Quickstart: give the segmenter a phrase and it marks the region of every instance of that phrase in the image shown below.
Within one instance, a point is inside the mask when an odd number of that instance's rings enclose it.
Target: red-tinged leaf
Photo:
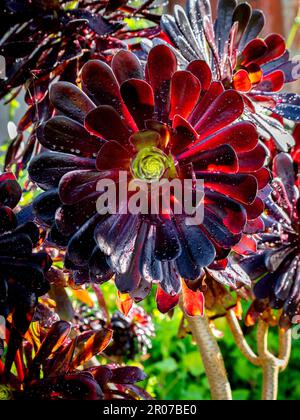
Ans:
[[[75,369],[83,365],[88,361],[94,356],[104,351],[109,344],[112,338],[112,331],[104,328],[102,330],[92,334],[92,335],[78,345],[76,349],[75,355],[71,363],[71,368]]]
[[[70,333],[71,327],[70,323],[63,321],[59,321],[52,326],[41,345],[37,353],[29,370],[29,377],[33,377],[38,372],[40,365],[44,363],[55,351],[59,349],[66,340]]]
[[[127,366],[129,367],[123,367],[112,369],[112,377],[109,382],[117,384],[134,384],[137,382],[143,381],[147,377],[146,375],[140,368],[136,367],[131,367]]]
[[[281,35],[277,34],[271,34],[264,41],[267,46],[267,50],[264,55],[257,60],[256,59],[257,64],[261,65],[269,62],[275,60],[280,57],[285,53],[286,49],[285,41],[283,37]]]
[[[241,64],[244,65],[250,64],[252,62],[257,60],[261,57],[268,51],[268,47],[266,43],[266,42],[259,38],[256,38],[249,42],[247,46],[245,48],[242,53],[242,57]]]
[[[208,149],[213,149],[225,144],[229,145],[238,153],[240,153],[252,150],[257,145],[258,141],[258,134],[255,125],[249,122],[241,122],[228,126],[211,136],[204,140],[199,142],[197,141],[195,144],[191,143],[189,148],[183,153],[176,158],[181,159],[187,159],[204,151]]]
[[[84,373],[76,373],[74,374],[69,374],[64,376],[63,380],[60,384],[59,388],[62,395],[63,399],[80,400],[94,400],[94,401],[103,399],[103,393],[100,387],[96,381],[90,376]]]
[[[252,83],[249,76],[248,71],[242,69],[235,73],[233,77],[233,87],[238,91],[247,93],[248,92],[252,89]]]
[[[189,118],[189,122],[194,126],[204,114],[211,105],[218,97],[220,95],[224,92],[224,88],[222,83],[220,82],[212,82],[208,90],[203,97],[199,102],[193,111],[190,117]]]
[[[92,368],[88,371],[91,372],[98,384],[102,387],[104,387],[111,379],[113,375],[112,370],[110,367],[106,366],[101,366],[93,368]]]
[[[281,91],[284,86],[285,80],[285,78],[284,73],[280,70],[278,70],[264,77],[261,83],[257,86],[257,90],[263,91],[266,92],[277,92]]]
[[[244,232],[247,234],[254,234],[264,232],[265,228],[265,226],[264,221],[260,218],[258,218],[254,220],[248,220],[248,221],[245,227]]]
[[[92,136],[87,132],[83,125],[65,116],[56,116],[51,119],[43,126],[41,128],[38,134],[39,142],[46,148],[53,151],[59,151],[64,153],[68,153],[92,158],[97,154],[103,143],[98,137]]]
[[[128,316],[129,313],[133,305],[133,300],[130,296],[129,294],[123,294],[118,291],[117,302],[116,302],[118,310],[126,316]]]
[[[171,141],[172,149],[172,154],[176,155],[195,143],[198,138],[198,135],[188,121],[187,121],[179,115],[176,115],[173,120],[172,125],[174,129],[172,133]]]
[[[0,175],[0,205],[8,207],[12,209],[16,207],[20,200],[22,195],[22,190],[13,174],[9,172]]]
[[[120,85],[124,82],[130,79],[143,79],[143,70],[140,62],[136,55],[129,51],[125,50],[120,50],[113,58],[111,66],[114,73]]]
[[[177,68],[177,61],[175,55],[171,50],[171,49],[164,45],[158,45],[150,50],[147,63],[147,73],[149,77],[149,80],[154,92],[155,100],[155,111],[159,120],[166,121],[168,117],[170,109],[170,102],[169,97],[170,91],[171,79]]]
[[[265,147],[261,144],[258,144],[253,150],[246,152],[239,153],[238,158],[239,156],[239,172],[243,173],[249,173],[257,171],[262,168],[266,160],[267,156],[267,151]]]
[[[100,106],[88,114],[85,120],[85,126],[88,131],[92,134],[98,137],[102,138],[106,140],[114,140],[119,142],[122,144],[127,144],[130,136],[132,132],[121,117],[119,113],[111,106]]]
[[[154,96],[153,91],[151,87],[146,81],[137,79],[131,79],[124,82],[121,86],[121,94],[124,101],[130,113],[134,119],[137,125],[141,129],[145,129],[145,121],[153,118],[154,108]]]
[[[202,91],[206,92],[209,88],[212,80],[212,73],[210,68],[206,62],[202,60],[197,60],[190,62],[187,68],[187,70],[191,72],[192,74],[198,78],[201,84]]]
[[[183,307],[184,313],[189,316],[194,317],[199,316],[203,317],[204,316],[205,306],[205,302],[203,293],[199,291],[196,292],[189,289],[184,280],[182,282],[182,289]]]
[[[83,124],[85,118],[88,113],[96,107],[95,105],[84,92],[83,92],[75,85],[71,83],[67,82],[57,82],[51,86],[50,95],[50,100],[54,107],[64,115],[74,120],[79,123]]]
[[[83,89],[87,92],[89,96],[97,106],[111,106],[117,113],[122,118],[126,121],[126,125],[132,130],[136,130],[136,126],[125,105],[121,96],[119,83],[111,69],[106,63],[98,60],[92,60],[85,64],[82,70],[82,81]]]
[[[272,178],[270,170],[267,168],[264,167],[259,170],[255,172],[252,173],[252,175],[256,178],[258,185],[258,189],[261,190],[267,186],[271,180]]]
[[[179,295],[174,295],[172,296],[164,292],[164,291],[158,284],[157,288],[156,299],[157,307],[160,312],[164,314],[168,313],[171,310],[176,307],[179,301]]]
[[[262,200],[258,197],[257,197],[253,203],[249,205],[246,205],[245,203],[244,208],[246,209],[248,221],[251,220],[253,220],[259,217],[262,213],[264,209],[264,204]]]
[[[196,122],[195,129],[201,138],[203,139],[227,126],[231,123],[235,121],[243,114],[244,110],[244,104],[242,96],[237,92],[232,90],[228,90],[220,95],[211,105],[206,111],[199,121]]]
[[[257,185],[257,181],[255,177],[251,175],[245,174],[233,174],[211,173],[200,172],[196,171],[196,175],[198,179],[203,179],[206,187],[246,204],[252,204],[256,197],[258,188]]]
[[[234,150],[231,146],[225,144],[216,148],[201,152],[197,155],[189,159],[188,162],[193,162],[193,166],[195,171],[220,172],[231,174],[237,173],[239,168],[239,162],[236,154]]]
[[[183,118],[188,118],[198,101],[200,95],[201,89],[201,85],[198,79],[191,73],[187,71],[176,71],[172,77],[171,84],[171,108],[169,118],[173,119],[175,115],[179,115]]]
[[[233,251],[240,255],[250,255],[254,252],[257,252],[257,242],[253,238],[249,236],[243,235],[242,239],[241,240],[237,245],[233,247]]]
[[[115,141],[111,140],[111,141],[105,143],[102,147],[97,157],[96,164],[98,171],[104,171],[109,170],[113,167],[114,169],[127,170],[130,168],[130,159],[131,157],[127,150],[119,143]],[[112,164],[112,156],[114,160]]]

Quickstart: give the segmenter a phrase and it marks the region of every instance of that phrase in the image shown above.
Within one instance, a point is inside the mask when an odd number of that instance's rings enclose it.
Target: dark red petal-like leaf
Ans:
[[[121,94],[124,101],[128,109],[135,121],[137,125],[140,129],[144,129],[146,120],[152,119],[154,111],[154,95],[151,87],[146,81],[137,79],[131,79],[124,82],[121,86]]]
[[[83,157],[95,157],[101,146],[102,142],[96,137],[90,135],[81,124],[67,117],[61,116],[56,116],[48,121],[44,126],[42,135],[39,138],[40,143],[49,150],[58,151],[65,153],[69,153],[82,156]]]
[[[264,146],[260,144],[258,144],[254,149],[250,151],[244,152],[238,154],[239,162],[239,172],[246,172],[248,173],[257,171],[262,168],[265,162],[267,157],[267,154],[266,150]]]
[[[195,145],[191,145],[190,149],[187,150],[183,153],[178,156],[178,159],[187,159],[204,151],[208,149],[212,149],[220,146],[226,144],[230,145],[237,153],[242,152],[246,152],[254,149],[258,142],[258,134],[255,125],[249,122],[239,122],[239,123],[232,125],[221,130],[204,140],[196,143]]]
[[[32,160],[29,169],[29,173],[31,180],[37,183],[42,188],[46,190],[57,187],[62,176],[69,172],[80,169],[95,169],[95,160],[91,159],[82,158],[62,153],[53,153],[43,153]]]
[[[149,80],[154,92],[155,102],[155,111],[159,120],[165,121],[168,117],[170,109],[170,91],[171,79],[177,68],[177,61],[175,55],[171,50],[171,49],[164,45],[158,45],[150,50],[147,63],[147,69]]]
[[[71,83],[67,82],[57,82],[51,86],[50,95],[50,99],[55,108],[62,113],[68,117],[82,124],[84,121],[85,117],[91,110],[95,108],[95,105],[84,92],[81,91],[78,87]]]
[[[244,110],[244,103],[242,97],[236,91],[230,90],[221,94],[211,105],[206,111],[199,121],[196,122],[195,128],[199,135],[202,139],[220,130],[236,120],[238,118],[241,116]]]
[[[256,88],[261,91],[268,92],[279,92],[283,87],[285,82],[285,78],[284,73],[280,70],[278,70],[266,76],[264,76],[262,81]]]
[[[71,368],[75,369],[83,365],[88,361],[94,356],[104,351],[110,342],[112,338],[112,331],[105,328],[93,334],[84,341],[80,342],[75,352],[75,355],[71,363]]]
[[[120,115],[113,107],[109,106],[100,106],[88,114],[85,120],[85,126],[88,131],[92,134],[105,139],[106,140],[114,140],[119,142],[123,144],[128,144],[129,138],[132,132],[124,122]]]
[[[209,88],[211,84],[212,78],[212,73],[210,68],[206,62],[202,60],[195,60],[188,64],[187,70],[191,72],[192,74],[198,78],[201,84],[202,91],[206,92]]]
[[[205,187],[228,196],[241,202],[247,204],[251,204],[255,200],[257,193],[257,181],[255,177],[251,175],[243,174],[224,174],[212,173],[196,172],[198,179],[204,179]]]
[[[168,313],[170,310],[177,306],[177,305],[179,301],[179,295],[174,295],[172,296],[164,292],[164,291],[158,284],[157,288],[157,292],[156,297],[157,307],[160,312],[164,314]]]
[[[249,42],[245,49],[243,50],[241,63],[242,65],[246,65],[252,63],[253,61],[257,62],[257,60],[261,57],[268,51],[268,47],[266,43],[262,39],[258,38],[256,38]]]
[[[208,90],[205,94],[203,98],[201,99],[197,105],[189,118],[189,122],[194,126],[204,114],[207,110],[218,97],[224,92],[224,88],[222,83],[220,82],[212,82]]]
[[[239,168],[239,164],[237,156],[235,152],[231,146],[225,144],[216,148],[201,152],[197,155],[195,155],[188,160],[189,162],[193,162],[193,166],[196,171],[223,172],[224,173],[236,173]]]
[[[76,203],[96,192],[97,182],[105,176],[96,171],[84,170],[79,170],[77,171],[72,171],[64,175],[61,180],[59,184],[59,192],[60,198],[63,204],[71,205]],[[106,174],[107,176],[110,174]]]
[[[5,206],[12,208],[12,209],[16,207],[20,200],[22,195],[22,190],[13,174],[9,172],[5,173],[0,175],[0,205]]]
[[[134,130],[137,129],[121,97],[119,84],[114,74],[109,66],[105,63],[98,60],[91,60],[82,68],[82,80],[83,88],[87,91],[89,95],[98,106],[103,105],[110,106],[125,119],[127,126]]]
[[[130,161],[131,157],[127,150],[121,146],[118,142],[111,140],[103,145],[97,157],[96,165],[98,170],[101,171],[109,170],[113,168],[115,169],[128,170],[130,167]],[[113,162],[111,161],[113,156]]]
[[[257,64],[261,65],[267,63],[276,59],[280,57],[285,53],[286,49],[285,41],[283,37],[281,35],[277,34],[271,34],[265,39],[265,43],[267,46],[267,50],[264,55],[257,60],[256,61]]]
[[[175,115],[179,115],[183,118],[188,118],[188,117],[198,101],[201,89],[200,81],[191,73],[187,71],[178,71],[173,74],[171,82],[171,106],[169,118],[173,119]]]
[[[136,367],[132,367],[128,366],[128,367],[113,368],[112,371],[112,377],[110,380],[111,383],[120,384],[134,384],[138,382],[142,381],[146,379],[146,375],[140,368]]]
[[[129,51],[125,50],[120,50],[113,58],[111,66],[114,73],[120,85],[129,79],[143,79],[143,70],[140,62],[136,55]]]

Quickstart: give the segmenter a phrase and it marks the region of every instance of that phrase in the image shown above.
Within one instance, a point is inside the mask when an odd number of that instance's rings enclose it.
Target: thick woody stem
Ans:
[[[284,329],[280,329],[279,334],[279,355],[278,357],[281,363],[280,370],[281,372],[285,370],[287,367],[290,359],[292,346],[292,332],[291,330],[285,331]]]
[[[279,359],[272,355],[268,350],[268,334],[269,328],[268,324],[261,319],[258,324],[257,339],[258,354],[262,362],[263,374],[263,383],[262,400],[277,400],[278,390],[278,383],[280,367]]]
[[[262,400],[269,401],[276,401],[277,399],[278,392],[279,366],[275,358],[265,359],[263,366],[263,383]]]
[[[247,342],[245,338],[236,316],[233,310],[227,312],[226,318],[234,339],[238,347],[242,353],[253,365],[261,367],[263,372],[263,383],[262,400],[276,400],[278,393],[278,385],[279,373],[283,371],[287,366],[290,358],[292,340],[291,331],[279,330],[279,353],[277,358],[268,350],[268,339],[269,325],[262,320],[259,320],[257,332],[257,344],[258,356],[256,355]]]
[[[256,355],[247,342],[239,323],[239,322],[234,312],[234,310],[229,310],[226,315],[227,322],[229,326],[236,344],[242,353],[252,364],[256,366],[260,366],[260,360],[258,356]]]
[[[190,317],[185,315],[192,333],[193,337],[197,344],[200,352],[210,386],[212,398],[214,400],[232,400],[231,388],[228,379],[223,358],[219,347],[210,327],[209,323],[206,317]]]

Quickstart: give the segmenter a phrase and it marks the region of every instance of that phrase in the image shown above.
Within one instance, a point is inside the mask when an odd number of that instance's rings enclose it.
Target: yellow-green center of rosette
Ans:
[[[159,180],[164,177],[172,177],[172,173],[176,171],[173,159],[172,157],[165,154],[164,152],[157,148],[152,146],[150,146],[141,149],[132,161],[131,167],[134,178],[142,180],[149,183],[160,181]]]

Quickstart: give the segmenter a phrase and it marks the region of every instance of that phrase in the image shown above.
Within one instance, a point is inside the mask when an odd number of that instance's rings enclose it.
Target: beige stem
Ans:
[[[198,346],[206,372],[207,377],[210,385],[212,398],[214,400],[232,400],[231,388],[228,379],[223,358],[215,337],[214,337],[208,321],[206,317],[192,317],[186,316],[190,328],[193,336]]]
[[[252,364],[256,366],[260,366],[260,360],[258,357],[251,348],[247,342],[239,323],[239,322],[234,312],[234,310],[229,310],[226,315],[226,318],[234,339],[236,344],[242,353]]]
[[[279,366],[275,358],[269,358],[264,360],[263,367],[263,383],[262,400],[273,401],[277,400],[278,390]]]
[[[263,373],[263,381],[262,400],[277,400],[278,390],[278,383],[280,367],[280,361],[268,351],[268,339],[269,325],[262,320],[259,320],[257,334],[257,341],[258,353],[261,360],[262,367]]]
[[[292,331],[291,329],[287,331],[280,329],[279,332],[279,354],[278,358],[279,358],[281,362],[280,371],[284,371],[287,367],[290,359],[292,346]]]

